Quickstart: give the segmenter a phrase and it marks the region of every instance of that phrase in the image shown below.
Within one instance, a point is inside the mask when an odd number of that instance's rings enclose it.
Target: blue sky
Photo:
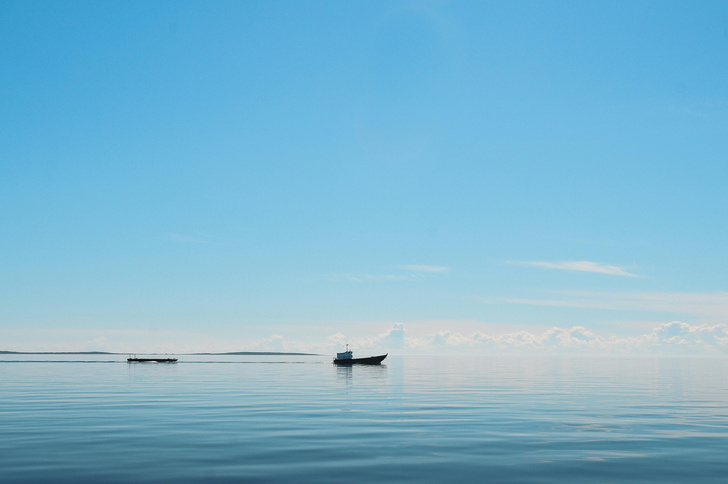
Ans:
[[[328,352],[347,341],[360,348],[406,352],[585,351],[723,353],[727,347],[728,201],[728,4],[712,2],[159,2],[2,2],[0,16],[0,350],[197,351],[275,349]]]

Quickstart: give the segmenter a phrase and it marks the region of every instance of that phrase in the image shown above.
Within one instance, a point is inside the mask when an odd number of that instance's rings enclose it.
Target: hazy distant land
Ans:
[[[132,353],[137,355],[148,354],[167,354],[190,355],[214,355],[218,356],[247,355],[276,355],[299,356],[317,356],[317,354],[303,353],[273,352],[233,352],[213,353],[205,352],[203,353]],[[10,351],[0,350],[0,354],[17,354],[40,355],[124,355],[130,353],[123,353],[96,351],[76,352],[34,352]]]
[[[120,353],[114,353],[98,351],[78,352],[34,352],[12,351],[8,351],[0,350],[0,354],[58,354],[56,355],[64,354],[122,354]]]

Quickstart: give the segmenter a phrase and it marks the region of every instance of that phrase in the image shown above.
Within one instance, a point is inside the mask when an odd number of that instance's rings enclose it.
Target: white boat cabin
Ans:
[[[346,346],[346,351],[344,352],[337,353],[337,359],[340,360],[351,359],[353,358],[352,353],[352,351],[348,349],[348,343]]]

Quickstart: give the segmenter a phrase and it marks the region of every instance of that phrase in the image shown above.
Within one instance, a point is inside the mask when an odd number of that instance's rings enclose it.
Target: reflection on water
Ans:
[[[389,357],[382,366],[335,366],[329,357],[181,357],[178,364],[127,365],[125,357],[75,355],[49,357],[4,355],[0,359],[0,482],[63,481],[73,482],[246,481],[302,481],[339,482],[344,474],[365,481],[414,481],[488,480],[494,482],[643,482],[725,482],[728,448],[728,362],[724,359],[442,358]]]
[[[355,376],[359,381],[357,382],[364,384],[371,383],[377,385],[386,384],[388,366],[384,363],[379,365],[332,365],[335,369],[338,380],[350,384]]]

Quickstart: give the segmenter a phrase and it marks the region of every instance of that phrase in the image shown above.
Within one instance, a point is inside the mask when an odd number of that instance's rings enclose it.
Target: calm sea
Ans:
[[[178,364],[127,364],[123,355],[0,355],[0,482],[442,482],[547,483],[728,482],[728,358],[659,359],[389,357],[382,366],[335,367],[329,357],[291,356],[181,356]]]

